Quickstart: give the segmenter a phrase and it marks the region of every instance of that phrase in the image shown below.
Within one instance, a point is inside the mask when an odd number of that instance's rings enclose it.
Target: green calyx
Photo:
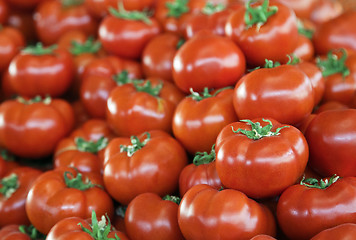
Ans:
[[[204,164],[208,164],[214,161],[215,161],[216,157],[215,146],[215,144],[214,144],[211,149],[210,153],[204,152],[196,152],[194,157],[193,160],[193,164],[197,166]]]
[[[226,6],[225,5],[220,3],[221,4],[214,4],[210,2],[207,2],[203,9],[202,8],[202,13],[207,15],[211,15],[215,13],[220,12],[226,9]]]
[[[80,138],[75,138],[75,143],[77,147],[78,150],[82,152],[88,152],[96,154],[96,153],[105,148],[108,144],[108,138],[102,137],[97,141],[86,141],[85,139],[78,137]]]
[[[102,186],[95,184],[91,183],[91,182],[88,178],[84,181],[83,182],[82,175],[82,174],[78,172],[75,178],[72,173],[68,171],[67,170],[64,174],[64,179],[65,183],[68,188],[74,188],[83,191],[87,190],[94,187],[98,187],[102,188]],[[70,179],[68,176],[68,175],[71,177]]]
[[[263,127],[261,125],[259,122],[253,122],[250,120],[240,120],[241,122],[245,122],[249,125],[251,126],[251,130],[239,129],[235,131],[232,126],[232,131],[235,133],[241,133],[245,135],[249,138],[253,140],[258,140],[264,137],[266,137],[275,136],[280,134],[279,132],[284,128],[286,128],[290,126],[285,126],[278,128],[277,128],[275,132],[270,131],[273,127],[273,126],[271,121],[267,119],[261,119],[265,122],[266,122],[270,123]]]
[[[92,212],[91,222],[90,229],[85,228],[81,223],[78,224],[84,232],[88,234],[95,240],[120,240],[120,238],[115,233],[115,238],[109,238],[108,235],[111,231],[111,229],[112,229],[110,220],[108,216],[102,216],[100,221],[97,220],[96,214],[94,210]]]
[[[57,45],[52,45],[48,47],[44,47],[42,43],[38,42],[37,44],[33,46],[29,46],[23,49],[22,52],[28,54],[39,56],[44,55],[53,55],[54,53],[54,51],[57,47]]]
[[[232,89],[232,87],[227,87],[221,88],[215,91],[214,94],[210,94],[210,92],[208,88],[206,86],[201,93],[195,92],[194,91],[192,88],[189,89],[191,93],[188,97],[190,97],[194,100],[196,101],[200,101],[207,98],[214,97],[220,93],[221,92],[227,89]]]
[[[151,81],[147,80],[145,81],[133,81],[133,84],[135,88],[138,92],[145,92],[155,97],[158,97],[160,93],[163,86],[163,82],[161,81],[160,80],[159,84],[154,87],[152,85]]]
[[[10,198],[15,191],[19,188],[18,176],[14,173],[10,175],[1,179],[0,183],[2,186],[0,189],[0,194],[2,194],[6,198]]]
[[[50,96],[45,96],[47,97],[43,98],[41,96],[37,96],[31,99],[27,100],[22,97],[17,97],[16,100],[21,103],[28,105],[36,103],[42,103],[47,105],[51,103],[51,99],[52,100]]]
[[[66,8],[67,7],[75,6],[79,6],[83,4],[84,4],[85,0],[61,0],[61,2],[62,6]]]
[[[185,42],[186,42],[184,38],[180,38],[176,46],[176,48],[177,50],[181,48]]]
[[[119,86],[130,83],[137,82],[143,82],[143,80],[139,79],[130,79],[129,76],[129,72],[126,70],[122,70],[119,74],[113,75],[112,78],[116,83]]]
[[[247,29],[251,27],[256,24],[257,26],[258,31],[262,25],[268,20],[268,18],[275,14],[278,10],[278,6],[269,6],[269,0],[264,0],[264,1],[261,5],[254,7],[250,6],[253,1],[254,0],[249,0],[245,5],[246,10],[245,13],[244,18],[246,26]]]
[[[323,77],[326,77],[335,74],[340,73],[344,77],[346,77],[351,74],[349,69],[345,64],[345,63],[347,59],[347,54],[344,48],[337,50],[342,52],[342,55],[339,59],[337,55],[333,54],[333,50],[329,51],[327,55],[327,59],[325,60],[321,60],[319,56],[316,60],[317,66],[321,69]]]
[[[146,132],[144,133],[142,133],[147,135],[146,139],[145,139],[141,142],[138,138],[137,136],[132,136],[130,137],[131,143],[131,145],[120,145],[120,152],[126,152],[128,157],[134,156],[132,155],[137,151],[141,149],[149,142],[151,138],[150,133]]]
[[[129,20],[137,21],[141,21],[149,25],[152,24],[152,21],[150,20],[148,12],[142,11],[143,12],[137,11],[129,11],[125,10],[124,6],[122,1],[120,1],[118,7],[118,9],[116,9],[112,7],[109,8],[109,11],[112,16],[122,19]]]
[[[314,32],[313,30],[305,28],[304,24],[303,23],[300,19],[297,19],[297,23],[298,33],[302,35],[303,35],[309,39],[312,39]]]
[[[99,51],[101,47],[101,43],[98,41],[94,41],[96,40],[92,37],[90,37],[83,43],[81,43],[74,41],[71,42],[72,47],[70,49],[71,54],[75,55],[76,56],[80,55],[84,53],[90,53],[94,54],[98,52]]]
[[[174,0],[176,1],[166,3],[166,7],[168,10],[167,17],[179,18],[184,14],[190,11],[189,10],[188,4],[189,0]]]
[[[24,234],[25,234],[30,237],[31,240],[44,240],[46,237],[46,235],[45,235],[40,232],[32,225],[27,226],[25,225],[20,225],[19,227],[19,231]]]
[[[165,196],[161,199],[166,200],[176,203],[178,205],[180,204],[181,200],[181,198],[176,196],[171,195],[167,195]]]
[[[121,216],[119,217],[124,218],[126,213],[127,207],[128,206],[124,206],[120,205],[122,206],[117,207],[115,211],[117,216]]]
[[[329,179],[322,180],[324,179],[320,179],[320,181],[316,180],[318,179],[312,178],[305,179],[305,175],[300,182],[300,185],[303,185],[309,188],[325,189],[327,188],[337,181],[340,177],[335,174]]]
[[[0,152],[0,154],[1,158],[2,158],[6,161],[10,162],[15,160],[15,159],[14,155],[10,154],[6,149],[2,149]]]

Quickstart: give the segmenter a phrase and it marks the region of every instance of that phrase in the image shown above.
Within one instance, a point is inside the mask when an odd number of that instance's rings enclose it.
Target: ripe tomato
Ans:
[[[127,207],[125,215],[125,227],[128,235],[131,240],[148,240],[159,239],[182,240],[184,239],[178,225],[177,215],[180,198],[168,195],[163,198],[154,193],[142,193],[134,198]]]
[[[178,188],[179,175],[181,171],[187,163],[187,157],[183,147],[173,138],[165,132],[157,130],[143,133],[139,136],[131,136],[131,138],[116,138],[111,141],[105,150],[105,154],[104,171],[103,175],[105,185],[109,193],[114,199],[122,204],[126,205],[135,197],[141,193],[150,192],[163,196],[173,193]]]
[[[0,72],[4,71],[8,66],[13,58],[19,53],[21,48],[25,46],[25,41],[24,37],[20,31],[14,28],[10,27],[5,27],[1,29],[0,30]]]
[[[15,168],[19,167],[20,165],[16,160],[15,162],[15,157],[6,150],[4,149],[0,149],[0,178],[4,177],[6,175]]]
[[[90,120],[85,121],[81,126],[74,130],[73,131],[70,135],[71,138],[82,138],[87,141],[97,141],[103,137],[110,139],[114,138],[115,135],[113,133],[105,120],[97,119],[88,119]]]
[[[67,168],[60,168],[46,172],[36,179],[30,191],[26,200],[26,211],[31,223],[42,233],[47,234],[54,225],[61,220],[70,217],[90,218],[93,209],[99,215],[107,214],[111,218],[114,211],[113,202],[102,186],[102,177],[98,174],[91,174],[79,173],[72,168]]]
[[[209,240],[224,239],[228,240],[239,239],[249,239],[256,235],[261,234],[275,235],[275,221],[270,211],[264,206],[247,197],[246,195],[239,191],[231,189],[224,189],[219,191],[207,185],[201,184],[193,187],[185,194],[180,204],[178,212],[178,222],[181,230],[186,240]]]
[[[1,145],[5,146],[9,151],[18,156],[26,158],[39,158],[49,156],[55,148],[58,142],[70,132],[74,124],[74,113],[69,103],[61,99],[56,99],[46,98],[43,100],[40,98],[35,98],[31,100],[25,100],[21,97],[16,100],[7,100],[0,105],[0,118],[2,122],[0,126],[0,141]]]
[[[273,197],[278,195],[289,186],[295,183],[302,176],[308,160],[308,145],[302,133],[293,126],[281,124],[273,119],[255,119],[253,120],[243,120],[228,125],[222,129],[216,141],[216,169],[223,185],[226,187],[235,189],[241,191],[250,197],[255,198]]]
[[[244,73],[246,67],[244,55],[238,46],[229,39],[225,37],[215,35],[208,31],[201,31],[186,42],[177,52],[173,60],[173,78],[176,85],[183,91],[188,93],[192,87],[193,90],[198,92],[203,91],[205,87],[210,88],[220,88],[234,85]]]
[[[30,226],[20,225],[8,225],[0,229],[0,240],[45,240],[46,236],[41,233],[31,225]]]
[[[303,61],[309,61],[313,60],[314,54],[314,47],[312,42],[310,39],[303,35],[299,34],[296,48],[294,49],[292,54],[294,55]]]
[[[356,224],[354,223],[345,223],[322,231],[310,239],[313,240],[336,240],[334,239],[342,240],[355,239],[356,237]]]
[[[3,25],[6,23],[7,23],[7,21],[9,14],[9,7],[6,1],[7,0],[1,0],[0,3],[0,24]]]
[[[318,107],[314,112],[316,114],[318,114],[325,111],[341,109],[349,109],[349,107],[339,102],[335,101],[329,101],[324,103],[319,106]]]
[[[33,18],[32,11],[27,11],[19,10],[12,8],[11,7],[7,20],[6,25],[13,27],[19,30],[23,35],[24,36],[27,43],[32,43],[38,41],[37,39],[37,35],[35,29],[34,19]]]

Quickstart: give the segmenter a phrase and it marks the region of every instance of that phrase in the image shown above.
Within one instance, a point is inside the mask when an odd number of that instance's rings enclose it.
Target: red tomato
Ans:
[[[9,67],[9,80],[12,87],[18,95],[29,97],[34,97],[38,95],[45,96],[58,97],[62,95],[66,92],[73,80],[73,61],[71,56],[67,51],[56,49],[54,45],[45,49],[40,43],[35,46],[26,48],[13,58]]]
[[[28,193],[34,182],[41,174],[42,172],[36,169],[28,167],[19,167],[8,172],[6,176],[3,176],[0,180],[0,216],[1,214],[0,223],[0,228],[11,224],[26,225],[31,224],[27,216],[25,209],[25,204]]]
[[[214,144],[209,154],[206,152],[197,152],[194,157],[193,163],[188,165],[181,171],[179,179],[179,188],[180,196],[184,196],[187,191],[194,186],[200,184],[206,184],[218,190],[222,188],[222,184],[216,170],[215,161],[216,157],[215,150],[215,146]]]
[[[172,121],[174,112],[179,102],[184,98],[184,94],[173,84],[169,82],[153,78],[151,79],[135,81],[118,86],[111,91],[107,101],[106,116],[107,121],[112,130],[119,136],[123,136],[128,137],[132,135],[137,135],[145,131],[156,130],[162,130],[171,133],[172,131]]]
[[[201,185],[193,186],[184,196],[180,204],[178,212],[178,222],[181,230],[186,240],[209,240],[224,239],[228,240],[239,239],[249,239],[256,235],[261,234],[275,235],[275,222],[271,213],[267,208],[251,199],[241,192],[231,189],[225,189],[219,191],[207,185]]]
[[[311,61],[314,57],[314,47],[312,42],[310,39],[303,35],[299,34],[296,48],[294,49],[292,54],[294,55],[303,61]]]
[[[356,123],[354,120],[356,117],[356,109],[341,109],[339,110],[333,110],[322,112],[315,117],[309,125],[308,129],[306,131],[305,135],[308,142],[310,153],[309,165],[322,176],[327,177],[333,174],[337,174],[343,177],[346,176],[356,176],[356,162],[354,156],[356,153]]]
[[[262,4],[259,3],[250,5],[251,1],[247,1],[245,8],[238,9],[232,13],[227,21],[225,28],[226,35],[230,37],[241,49],[245,55],[247,63],[251,65],[263,65],[266,59],[282,62],[285,58],[286,55],[292,53],[297,46],[298,34],[296,16],[292,10],[279,2],[272,1],[270,5],[268,0],[264,0]]]
[[[95,211],[93,211],[91,220],[86,218],[76,217],[70,217],[63,219],[53,226],[53,227],[48,234],[46,240],[59,240],[57,239],[66,240],[84,240],[99,239],[128,240],[127,236],[124,233],[114,230],[111,225],[110,220],[106,214],[106,216],[102,215],[101,219],[98,221]]]
[[[326,0],[317,0],[312,12],[309,18],[310,20],[318,25],[328,21],[331,21],[342,14],[343,12],[343,7],[340,1]]]
[[[11,9],[8,16],[6,24],[17,29],[22,33],[25,38],[27,43],[37,42],[37,36],[35,28],[34,20],[33,18],[32,11],[23,11],[15,9]]]
[[[26,212],[32,224],[42,233],[47,234],[54,225],[61,220],[70,217],[78,217],[86,219],[90,217],[93,210],[99,215],[107,215],[112,218],[114,209],[112,200],[102,186],[102,177],[98,174],[89,174],[79,173],[72,168],[58,168],[58,169],[47,171],[37,178],[30,191],[26,200]]]
[[[178,213],[178,207],[180,200],[179,198],[173,196],[169,196],[162,198],[156,194],[152,193],[142,193],[134,198],[127,207],[125,215],[125,227],[128,235],[131,240],[148,240],[159,239],[182,240],[184,239],[178,225],[177,215]]]
[[[4,149],[0,149],[0,178],[4,177],[6,175],[11,171],[16,168],[20,166],[20,164],[19,163],[15,161],[15,157],[6,150]]]
[[[277,207],[277,216],[280,227],[289,239],[308,240],[323,230],[345,223],[356,223],[356,218],[354,211],[356,204],[356,177],[350,177],[340,178],[333,176],[332,178],[323,180],[310,179],[304,180],[299,184],[291,186],[283,192],[279,199]]]
[[[0,3],[0,24],[4,25],[7,22],[9,14],[9,7],[7,3],[6,4],[6,0],[1,0]]]
[[[303,19],[309,19],[310,16],[318,0],[277,0],[293,10],[298,18]]]
[[[234,85],[243,74],[245,71],[245,58],[240,48],[229,39],[225,37],[215,35],[208,31],[201,31],[185,43],[177,52],[173,61],[173,79],[177,86],[183,91],[188,93],[192,87],[194,91],[202,92],[205,87],[212,88],[220,88]]]
[[[110,139],[112,139],[114,136],[113,132],[112,132],[107,123],[105,120],[97,119],[90,119],[86,121],[85,121],[81,126],[73,131],[70,135],[71,138],[82,138],[87,141],[97,141],[103,137]]]
[[[97,23],[94,18],[90,15],[84,4],[78,4],[77,1],[63,1],[52,0],[48,1],[44,1],[40,3],[35,12],[34,15],[35,26],[38,37],[45,45],[49,45],[54,44],[63,33],[74,30],[80,30],[86,33],[87,36],[96,35],[97,27]]]
[[[140,59],[144,48],[150,40],[161,32],[160,26],[157,20],[153,18],[150,18],[142,12],[132,11],[128,11],[123,8],[121,3],[118,11],[112,7],[110,11],[111,15],[106,16],[101,22],[98,30],[99,38],[102,43],[104,49],[110,54],[125,58],[134,59]]]
[[[200,93],[194,92],[189,96],[183,99],[178,105],[174,113],[172,127],[174,135],[183,145],[187,151],[194,155],[197,152],[210,151],[211,147],[215,142],[217,136],[222,128],[230,123],[238,120],[232,103],[233,89],[229,88],[226,88],[210,91],[206,87],[203,92]]]
[[[356,224],[354,223],[345,223],[322,231],[310,239],[313,240],[334,240],[336,239],[341,240],[356,239]]]
[[[53,151],[58,142],[70,132],[74,124],[74,114],[70,104],[61,99],[55,99],[47,98],[43,100],[40,98],[35,98],[31,100],[25,100],[22,98],[18,98],[18,100],[7,100],[0,105],[0,117],[2,121],[0,128],[0,141],[3,146],[15,155],[26,158],[39,158],[49,156]]]
[[[36,229],[31,225],[32,226],[18,225],[8,225],[0,229],[0,240],[45,240],[46,236],[42,234]]]
[[[285,189],[296,182],[302,176],[308,160],[308,145],[302,133],[294,127],[289,125],[283,125],[272,119],[255,119],[253,120],[243,120],[228,125],[222,129],[216,141],[216,169],[223,185],[228,188],[232,188],[241,191],[251,198],[260,198],[277,196]]]
[[[276,240],[276,238],[274,238],[268,235],[262,234],[258,235],[256,235],[256,236],[250,239],[251,240]]]
[[[116,138],[111,141],[105,150],[104,175],[103,173],[105,186],[112,197],[119,202],[126,205],[135,197],[141,193],[150,192],[163,196],[173,193],[178,188],[179,175],[181,171],[187,163],[187,157],[183,148],[176,140],[166,133],[162,131],[157,130],[143,133],[139,136],[131,136],[131,138]]]
[[[276,67],[258,69],[245,75],[239,80],[234,89],[233,102],[235,110],[239,119],[251,119],[259,117],[269,117],[286,124],[296,124],[308,116],[312,111],[314,104],[314,97],[312,85],[309,78],[297,67],[289,65],[281,65]]]
[[[318,114],[322,112],[332,110],[345,109],[349,109],[349,107],[339,102],[335,101],[329,101],[325,103],[324,103],[317,108],[314,112],[316,114]]]

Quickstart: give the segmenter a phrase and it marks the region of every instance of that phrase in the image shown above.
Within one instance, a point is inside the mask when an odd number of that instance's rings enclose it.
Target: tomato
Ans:
[[[349,107],[344,104],[341,103],[336,101],[329,101],[324,103],[319,106],[318,107],[314,112],[316,114],[318,114],[325,111],[341,109],[348,109]]]
[[[296,16],[292,10],[286,6],[276,1],[272,1],[270,5],[268,0],[264,0],[263,4],[250,4],[250,1],[247,2],[245,8],[241,8],[233,12],[229,17],[225,26],[226,35],[230,37],[241,49],[245,55],[247,63],[254,66],[263,65],[266,59],[282,62],[287,54],[291,54],[296,47],[298,39],[298,33]]]
[[[97,141],[103,137],[110,139],[114,138],[115,135],[113,133],[105,120],[97,119],[90,119],[86,121],[80,126],[80,127],[74,130],[73,131],[70,135],[71,138],[83,138],[84,140],[91,141]]]
[[[172,70],[173,60],[177,50],[184,41],[176,34],[167,32],[166,33],[162,33],[156,36],[149,41],[145,47],[142,54],[142,66],[145,77],[155,77],[172,82],[173,82]]]
[[[42,234],[36,229],[31,225],[32,226],[18,225],[8,225],[0,229],[0,240],[45,240],[46,236]]]
[[[157,20],[153,18],[150,18],[142,12],[132,11],[128,11],[124,9],[121,2],[118,10],[111,8],[110,12],[111,14],[105,17],[101,22],[98,31],[99,38],[102,43],[104,49],[110,54],[125,58],[134,59],[140,59],[143,49],[150,40],[161,32],[160,26]]]
[[[228,125],[222,129],[217,138],[216,143],[216,169],[223,185],[228,188],[232,188],[241,191],[251,198],[261,198],[277,196],[285,189],[296,182],[302,176],[308,160],[308,145],[302,133],[293,126],[282,124],[272,119],[255,119],[253,120],[243,120]]]
[[[231,189],[224,189],[219,191],[207,185],[200,184],[193,187],[185,194],[180,204],[178,212],[178,223],[185,239],[190,240],[198,240],[202,239],[206,240],[227,239],[249,239],[256,235],[261,234],[275,235],[275,222],[271,213],[265,206],[261,205],[253,200],[248,198],[246,195],[239,191]]]
[[[194,91],[201,92],[205,87],[212,88],[220,88],[234,85],[245,72],[245,58],[240,48],[229,39],[225,37],[215,35],[208,31],[201,31],[186,42],[177,52],[173,60],[173,78],[176,85],[183,91],[188,93],[192,87]]]
[[[309,78],[297,67],[289,65],[282,65],[275,67],[258,69],[251,72],[242,77],[235,86],[233,98],[233,102],[235,110],[239,119],[251,119],[259,117],[269,117],[286,124],[295,124],[301,121],[311,113],[314,105],[314,97],[312,85]]]
[[[102,215],[101,219],[98,221],[95,211],[92,212],[92,217],[90,220],[85,218],[77,217],[69,217],[62,220],[55,224],[48,234],[46,240],[55,240],[59,239],[64,240],[74,240],[72,239],[80,240],[103,239],[124,240],[128,240],[127,236],[124,233],[114,230],[111,225],[110,220],[106,214],[106,216]]]
[[[256,236],[250,239],[251,240],[276,240],[276,239],[268,235],[262,234],[258,235],[256,235]]]
[[[33,9],[40,4],[40,3],[46,1],[44,0],[5,0],[10,6],[15,8],[24,9],[30,10]]]
[[[27,215],[33,225],[42,233],[47,234],[54,225],[61,220],[70,217],[74,217],[89,218],[93,209],[99,215],[107,215],[112,218],[114,209],[112,200],[102,186],[102,177],[98,174],[90,174],[80,173],[73,169],[74,168],[59,168],[45,172],[41,176],[37,178],[29,192],[26,202],[26,209]]]
[[[0,3],[0,24],[4,25],[7,21],[9,14],[9,7],[5,0],[1,0]]]
[[[354,166],[356,165],[354,158],[355,151],[356,125],[354,120],[356,116],[356,109],[341,109],[339,110],[333,110],[322,112],[315,117],[310,124],[305,134],[310,150],[310,156],[309,163],[312,168],[322,176],[330,176],[333,174],[337,174],[343,177],[346,176],[353,176],[356,174]]]
[[[119,136],[123,136],[128,137],[132,135],[137,135],[145,131],[154,130],[162,130],[171,133],[172,131],[172,121],[174,112],[180,100],[184,98],[184,94],[172,83],[158,79],[152,78],[150,79],[133,81],[114,88],[111,92],[107,101],[106,116],[107,121],[111,129]]]
[[[46,98],[43,100],[40,98],[35,98],[31,100],[25,100],[21,97],[16,100],[7,100],[0,105],[0,118],[2,122],[0,126],[0,141],[3,146],[15,155],[26,158],[39,158],[49,156],[53,151],[58,142],[70,132],[74,124],[74,114],[70,104],[61,99],[56,99]]]
[[[180,199],[174,196],[169,196],[162,198],[154,193],[142,193],[133,199],[128,206],[125,215],[125,225],[127,234],[131,240],[144,240],[159,239],[182,240],[184,239],[178,225],[177,215],[178,213],[178,206]]]
[[[356,218],[354,211],[356,204],[356,177],[350,177],[340,178],[333,176],[332,178],[319,181],[315,179],[305,179],[299,184],[291,186],[284,191],[280,197],[277,206],[277,216],[279,225],[288,238],[302,240],[311,238],[323,230],[345,223],[356,223]]]
[[[341,3],[342,2],[330,0],[317,0],[313,10],[309,18],[310,20],[318,25],[328,21],[331,21],[342,14],[343,12],[343,7]]]
[[[1,72],[5,70],[8,66],[13,58],[19,53],[21,48],[25,46],[25,41],[24,37],[20,31],[15,28],[9,27],[3,27],[0,31],[0,70]]]
[[[277,0],[280,2],[293,10],[298,18],[303,19],[309,19],[310,16],[318,0]]]
[[[35,29],[34,18],[33,20],[32,12],[19,10],[15,9],[9,9],[11,10],[9,13],[6,24],[17,29],[22,33],[25,38],[27,43],[32,43],[37,41],[37,35]]]
[[[173,193],[178,187],[179,175],[181,171],[187,163],[187,157],[183,148],[178,141],[173,138],[165,132],[157,130],[143,133],[139,136],[132,136],[129,138],[116,138],[111,141],[105,150],[104,174],[103,174],[105,186],[110,195],[117,201],[122,204],[126,205],[135,197],[141,193],[150,192],[163,196]]]
[[[209,91],[208,88],[204,88],[204,91],[200,93],[192,91],[192,94],[182,100],[178,105],[174,113],[172,127],[174,135],[183,145],[187,151],[191,153],[209,151],[215,142],[217,136],[222,128],[228,124],[238,120],[234,109],[232,100],[233,94],[233,89],[229,88],[225,88]]]
[[[299,58],[303,61],[309,61],[313,60],[314,56],[314,47],[312,42],[310,39],[303,35],[299,34],[296,48],[294,49],[292,54]]]
[[[54,45],[45,49],[39,42],[37,45],[25,48],[17,55],[13,58],[9,66],[9,80],[12,87],[17,94],[27,97],[34,97],[38,95],[45,96],[58,97],[62,95],[66,92],[73,80],[73,63],[72,58],[68,52],[63,50],[58,49],[56,50]]]
[[[197,152],[194,157],[193,163],[188,165],[181,171],[179,179],[179,188],[180,196],[184,196],[187,191],[194,186],[200,184],[206,184],[218,190],[222,188],[222,184],[216,170],[215,161],[216,157],[215,150],[215,146],[214,144],[209,154],[206,152]]]
[[[14,156],[11,154],[5,149],[0,149],[0,178],[4,177],[6,175],[11,171],[16,168],[20,166],[20,164],[16,161],[15,160],[15,156]]]
[[[337,17],[318,26],[313,36],[313,41],[316,53],[319,54],[327,54],[330,50],[334,49],[343,48],[356,51],[356,41],[353,40],[356,39],[356,31],[353,24],[356,20],[356,11],[347,11]]]
[[[340,240],[355,239],[356,237],[356,224],[354,223],[345,223],[322,231],[310,239],[313,240],[332,240],[336,239]]]
[[[38,37],[45,45],[50,45],[55,43],[62,34],[69,31],[78,29],[86,33],[87,36],[96,35],[97,27],[97,23],[93,17],[91,16],[83,3],[79,4],[78,5],[78,1],[63,1],[52,0],[48,1],[43,1],[36,9],[34,16],[35,26]]]

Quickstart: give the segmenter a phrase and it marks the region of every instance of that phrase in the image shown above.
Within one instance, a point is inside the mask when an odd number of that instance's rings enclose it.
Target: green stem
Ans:
[[[177,51],[179,49],[180,49],[181,46],[185,43],[185,39],[184,38],[180,38],[176,46]]]
[[[24,225],[20,225],[19,228],[19,230],[20,232],[29,236],[31,240],[44,240],[46,237],[46,235],[45,235],[40,232],[32,225],[28,226]]]
[[[130,137],[131,143],[133,145],[120,145],[120,152],[127,152],[127,156],[129,157],[133,156],[133,154],[137,151],[141,149],[149,142],[151,138],[150,133],[146,132],[144,133],[142,133],[147,135],[146,139],[145,139],[141,142],[138,138],[137,136],[132,136]]]
[[[261,5],[254,7],[250,6],[253,1],[254,0],[249,0],[245,5],[246,10],[245,13],[244,17],[245,23],[247,28],[249,28],[256,24],[257,26],[258,31],[262,25],[268,20],[268,18],[277,13],[279,7],[275,6],[269,6],[269,0],[264,0],[264,1]]]
[[[52,45],[48,47],[43,47],[43,44],[39,42],[34,46],[29,46],[23,49],[22,52],[25,53],[38,56],[45,55],[53,55],[54,53],[54,51],[57,47],[57,45]]]
[[[312,39],[314,32],[313,30],[305,28],[304,24],[303,23],[299,18],[297,21],[297,23],[298,33],[302,35],[303,35],[309,39]]]
[[[305,176],[302,177],[304,178],[300,181],[300,185],[303,185],[309,188],[325,189],[327,188],[337,181],[340,177],[335,174],[329,179],[322,180],[324,179],[320,179],[320,181],[316,180],[318,179],[312,178],[305,179]]]
[[[96,142],[92,141],[86,141],[85,139],[78,137],[79,138],[75,138],[75,143],[79,151],[84,152],[88,152],[96,154],[96,153],[105,148],[108,144],[108,138],[102,137],[97,141]]]
[[[184,14],[190,11],[189,10],[188,4],[189,0],[174,0],[176,1],[166,3],[166,6],[168,10],[167,17],[179,18]]]
[[[90,53],[94,54],[98,52],[100,50],[101,46],[101,42],[97,41],[92,37],[89,37],[84,43],[80,43],[76,41],[72,41],[71,43],[72,47],[71,46],[70,51],[73,55],[77,56],[80,55],[84,53]]]
[[[347,59],[347,54],[344,48],[337,50],[342,52],[342,55],[339,59],[337,55],[333,54],[333,50],[330,50],[327,55],[327,59],[325,60],[321,60],[319,56],[316,60],[316,62],[318,66],[322,71],[323,78],[334,74],[340,73],[344,77],[348,77],[346,76],[350,75],[350,71],[348,67],[347,67],[345,63]]]
[[[64,174],[64,178],[66,186],[69,188],[74,188],[79,190],[84,191],[91,188],[96,187],[101,187],[102,189],[102,186],[96,184],[92,184],[90,180],[87,177],[85,181],[85,183],[82,178],[82,174],[78,172],[75,178],[72,173],[68,171],[67,170]],[[68,175],[72,176],[70,177],[72,178],[68,178]]]
[[[43,98],[41,96],[37,96],[31,99],[27,100],[22,97],[17,97],[16,100],[21,103],[28,105],[35,103],[42,103],[47,105],[51,103],[51,99],[52,100],[50,96],[45,96],[47,97]]]
[[[180,204],[181,200],[181,198],[176,196],[171,195],[167,195],[165,196],[161,199],[173,202],[177,204],[178,205]]]
[[[210,153],[209,154],[206,152],[196,152],[196,153],[193,160],[193,164],[197,166],[204,164],[208,164],[214,161],[215,161],[216,157],[215,146],[215,144],[214,144],[211,149]]]
[[[123,205],[119,206],[120,207],[116,208],[116,215],[121,217],[122,218],[126,217],[125,216],[126,210],[127,210],[127,206],[121,206]]]
[[[278,128],[277,128],[275,132],[270,131],[273,127],[272,123],[270,120],[266,119],[261,119],[265,122],[266,122],[270,123],[263,127],[260,124],[260,122],[253,122],[250,120],[240,120],[241,122],[245,122],[249,125],[251,125],[251,130],[239,129],[235,131],[232,126],[232,131],[235,133],[241,133],[245,135],[249,138],[253,140],[258,140],[264,137],[267,137],[279,135],[281,133],[279,133],[281,129],[289,127],[290,126],[285,126]]]
[[[223,4],[222,3],[218,4],[214,4],[210,2],[207,2],[203,9],[202,8],[202,13],[207,15],[211,15],[215,13],[220,12],[226,9],[226,6]]]
[[[0,189],[0,193],[6,198],[10,198],[15,191],[19,188],[18,176],[14,173],[12,173],[12,174],[8,176],[1,179],[0,183],[2,186]]]
[[[152,22],[149,17],[147,12],[133,11],[129,11],[125,10],[124,6],[122,1],[120,1],[118,5],[118,9],[111,7],[109,9],[110,14],[115,17],[127,20],[140,21],[141,21],[149,25],[153,23]]]
[[[116,83],[119,86],[130,83],[134,83],[134,82],[138,83],[142,83],[144,81],[141,79],[130,79],[129,76],[129,72],[126,70],[122,70],[120,73],[112,76],[113,79]]]
[[[7,151],[9,150],[3,149],[0,151],[1,158],[2,158],[6,161],[10,162],[15,160],[15,159],[14,155],[11,154]]]
[[[158,97],[163,86],[163,82],[161,80],[157,86],[153,87],[151,81],[147,80],[145,81],[133,81],[133,84],[135,88],[138,92],[145,92],[155,97]]]
[[[196,92],[191,88],[189,89],[191,93],[191,95],[187,96],[193,98],[193,100],[198,101],[200,101],[204,99],[217,96],[219,93],[227,89],[231,89],[233,88],[229,86],[227,87],[221,88],[215,91],[214,94],[210,94],[210,92],[208,88],[206,87],[202,90],[204,91],[200,93]]]

